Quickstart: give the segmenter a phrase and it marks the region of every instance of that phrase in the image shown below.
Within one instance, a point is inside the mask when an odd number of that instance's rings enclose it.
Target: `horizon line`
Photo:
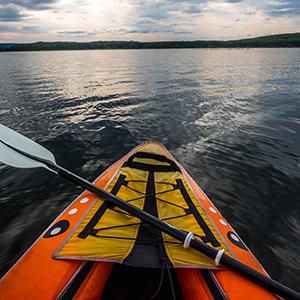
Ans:
[[[0,44],[25,44],[46,43],[83,43],[104,42],[125,42],[146,43],[154,43],[175,42],[195,42],[199,41],[210,42],[225,42],[236,41],[253,39],[258,38],[277,36],[283,35],[296,34],[300,34],[300,30],[296,32],[276,33],[267,35],[249,36],[244,37],[235,39],[204,39],[182,40],[166,40],[150,41],[128,40],[102,40],[80,41],[66,41],[68,40],[62,41],[57,40],[51,41],[46,41],[42,40],[29,42],[0,42]]]

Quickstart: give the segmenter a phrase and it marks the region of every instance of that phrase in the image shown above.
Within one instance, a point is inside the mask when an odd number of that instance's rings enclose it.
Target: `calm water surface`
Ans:
[[[102,171],[137,144],[150,138],[158,140],[167,146],[201,186],[254,253],[269,273],[275,278],[299,291],[300,275],[300,49],[250,49],[236,50],[187,49],[183,50],[130,50],[0,53],[0,122],[41,143],[55,153],[60,164],[91,181]],[[43,170],[19,170],[0,165],[0,274],[4,273],[81,190]]]

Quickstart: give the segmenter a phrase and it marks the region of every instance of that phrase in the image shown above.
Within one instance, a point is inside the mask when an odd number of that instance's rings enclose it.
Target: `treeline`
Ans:
[[[41,42],[26,44],[16,44],[4,49],[4,51],[33,51],[56,50],[78,50],[101,49],[142,49],[185,48],[243,48],[266,47],[300,47],[300,33],[296,33],[292,34],[282,34],[246,39],[227,41],[205,41],[201,40],[195,41],[173,41],[151,42],[123,41],[105,41],[83,42]]]
[[[3,51],[9,48],[10,48],[16,44],[10,43],[0,43],[0,51]]]

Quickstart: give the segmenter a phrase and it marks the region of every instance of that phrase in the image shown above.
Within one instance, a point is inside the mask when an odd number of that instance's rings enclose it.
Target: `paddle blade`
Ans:
[[[54,155],[49,151],[40,145],[26,137],[5,126],[0,124],[0,162],[14,167],[23,168],[48,167],[44,164],[36,160],[32,157],[32,159],[12,148],[15,148],[23,152],[40,159],[49,161],[56,164]]]

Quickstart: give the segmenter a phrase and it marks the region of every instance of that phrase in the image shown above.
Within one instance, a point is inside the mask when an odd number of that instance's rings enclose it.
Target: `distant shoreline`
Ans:
[[[293,48],[300,47],[300,33],[293,33],[289,34],[284,34],[272,35],[254,38],[236,40],[226,41],[220,41],[216,40],[208,41],[199,40],[195,41],[171,41],[149,42],[127,41],[104,41],[82,42],[39,42],[33,43],[7,44],[0,44],[0,51],[51,51],[74,50],[109,50],[122,49],[126,50],[131,49],[186,49],[197,48],[195,49],[208,48],[214,49],[223,48]]]

